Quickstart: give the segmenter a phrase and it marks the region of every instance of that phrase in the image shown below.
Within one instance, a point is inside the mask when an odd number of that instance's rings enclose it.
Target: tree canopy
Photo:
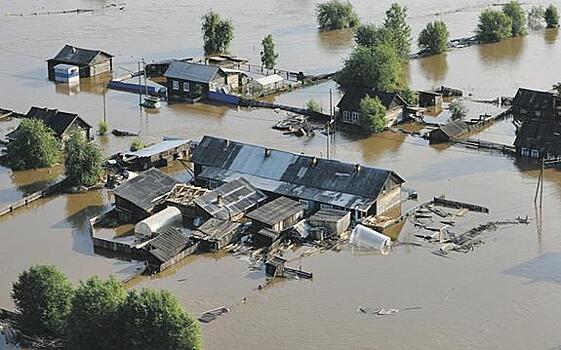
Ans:
[[[268,34],[262,41],[262,46],[263,48],[260,54],[261,58],[262,65],[268,69],[272,69],[275,67],[276,61],[278,57],[278,53],[275,52],[275,44],[273,38],[271,34]]]
[[[223,20],[215,11],[210,11],[202,16],[202,24],[201,29],[203,33],[204,51],[208,55],[210,54],[221,53],[227,50],[233,38],[233,26],[231,20]]]
[[[527,34],[526,25],[526,13],[518,2],[513,0],[503,6],[503,13],[508,16],[511,20],[512,24],[511,29],[511,33],[513,37],[523,36]]]
[[[348,1],[344,2],[340,0],[331,0],[325,3],[321,3],[316,5],[317,20],[321,30],[331,30],[347,28],[351,28],[359,25],[360,22],[358,16],[354,10],[352,4]]]
[[[354,50],[346,61],[341,71],[336,75],[335,80],[343,89],[354,87],[377,89],[384,91],[394,91],[406,86],[406,76],[405,67],[394,47],[386,43],[373,47],[358,47]]]
[[[383,26],[387,32],[392,43],[395,48],[400,55],[403,61],[408,61],[410,56],[412,39],[411,34],[411,27],[406,23],[407,15],[407,7],[401,7],[398,3],[393,3],[390,8],[386,12],[386,17]]]
[[[543,28],[543,27],[545,23],[544,16],[545,18],[545,11],[543,7],[539,6],[532,6],[532,7],[528,13],[528,17],[527,21],[528,23],[528,27],[533,30],[537,30]]]
[[[66,336],[66,344],[69,349],[80,350],[113,349],[119,342],[121,337],[128,336],[116,331],[123,320],[120,323],[116,316],[125,300],[127,295],[126,291],[120,282],[113,278],[103,281],[97,277],[93,277],[85,282],[81,282],[75,293],[72,303],[72,310],[68,320]]]
[[[392,42],[388,32],[383,26],[377,26],[373,24],[368,24],[359,26],[355,34],[355,41],[358,45],[366,47],[373,47],[383,43],[387,43],[392,44]]]
[[[433,21],[435,22],[428,23],[424,29],[420,33],[418,40],[418,44],[420,48],[428,53],[433,54],[437,54],[446,51],[448,47],[449,36],[449,32],[446,25],[443,21]]]
[[[183,311],[176,298],[166,291],[143,290],[139,292],[135,291],[130,292],[121,308],[119,319],[122,320],[120,333],[127,336],[121,338],[124,343],[121,348],[125,349],[146,350],[158,349],[165,350],[197,350],[202,349],[201,330],[198,321]]]
[[[29,335],[54,338],[62,336],[66,325],[66,321],[71,309],[71,302],[73,294],[73,288],[66,276],[53,266],[48,265],[39,265],[31,267],[20,274],[17,281],[13,284],[12,291],[12,296],[19,314],[17,318],[17,325],[23,332]]]
[[[545,10],[544,17],[546,22],[547,28],[555,28],[559,27],[559,16],[557,8],[552,4]]]
[[[486,9],[480,14],[478,26],[476,31],[478,39],[484,43],[495,42],[512,37],[512,19],[503,12]]]
[[[378,97],[365,96],[360,103],[360,124],[365,130],[370,133],[378,133],[384,130],[386,123],[386,109],[381,102]]]
[[[102,175],[104,170],[103,165],[104,161],[102,153],[98,146],[93,143],[88,142],[85,138],[83,134],[77,132],[72,134],[65,144],[65,174],[70,182],[75,185],[91,186],[97,183]]]
[[[22,170],[49,167],[55,164],[60,159],[60,144],[55,135],[52,129],[46,126],[41,120],[31,118],[22,120],[15,134],[15,140],[9,143],[7,147],[7,157],[8,165],[15,170]]]

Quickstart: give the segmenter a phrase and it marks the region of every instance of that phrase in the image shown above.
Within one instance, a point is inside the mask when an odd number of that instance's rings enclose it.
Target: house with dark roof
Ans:
[[[466,122],[460,119],[451,122],[429,132],[429,140],[431,144],[443,143],[452,141],[455,138],[457,138],[470,131]]]
[[[151,168],[143,173],[115,188],[113,192],[115,199],[115,205],[120,217],[123,221],[136,220],[141,220],[156,212],[165,202],[168,195],[179,181],[155,168]]]
[[[194,63],[179,61],[174,61],[169,66],[164,75],[166,82],[169,100],[191,101],[195,101],[207,95],[211,91],[215,92],[220,90],[227,86],[227,74],[218,66],[198,64]]]
[[[43,121],[45,125],[53,130],[55,135],[58,139],[65,140],[69,138],[74,132],[82,133],[85,138],[89,140],[93,138],[91,132],[92,126],[76,114],[74,113],[65,112],[54,109],[43,108],[33,106],[26,115],[22,115],[22,118],[33,119],[37,119]],[[18,129],[16,129],[5,136],[9,140],[15,140],[17,137]]]
[[[80,77],[92,77],[107,72],[111,72],[113,67],[112,61],[113,56],[101,50],[93,50],[80,48],[66,44],[64,47],[54,58],[47,60],[48,74],[49,80],[55,80],[55,67],[60,64],[75,66],[79,67],[80,73],[79,72]]]
[[[246,214],[246,217],[252,220],[256,233],[263,229],[279,234],[293,227],[293,226],[304,218],[305,205],[304,204],[286,197],[278,197],[278,198]]]
[[[197,183],[213,188],[242,177],[258,189],[273,197],[284,196],[301,202],[309,214],[321,208],[331,208],[349,211],[357,221],[371,215],[380,215],[401,202],[401,186],[405,181],[396,173],[392,171],[355,164],[345,163],[337,160],[320,158],[248,144],[210,136],[205,136],[195,149],[192,158]]]
[[[193,231],[193,238],[201,242],[201,249],[204,251],[216,251],[221,249],[235,240],[242,231],[243,228],[241,223],[215,218],[211,218],[202,225]]]
[[[195,242],[186,235],[181,228],[175,227],[169,227],[158,232],[156,236],[152,239],[143,244],[142,251],[145,252],[148,267],[151,272],[160,272],[170,267],[184,258],[194,253],[198,249],[199,244]]]
[[[355,88],[351,88],[346,91],[343,97],[339,102],[337,106],[339,110],[338,117],[338,122],[349,125],[357,126],[361,125],[360,101],[367,96],[374,98],[378,98],[386,109],[386,119],[387,125],[392,124],[402,113],[404,107],[408,105],[405,100],[396,92],[392,93],[369,89]]]

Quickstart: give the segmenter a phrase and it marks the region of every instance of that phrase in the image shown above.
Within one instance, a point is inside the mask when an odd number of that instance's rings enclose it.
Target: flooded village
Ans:
[[[13,311],[12,286],[22,271],[36,264],[53,264],[75,284],[94,276],[113,276],[133,292],[148,288],[168,291],[200,322],[204,349],[290,349],[513,348],[555,349],[561,346],[558,323],[561,306],[561,233],[561,194],[559,110],[560,97],[554,87],[561,79],[557,62],[561,48],[557,28],[528,29],[527,35],[487,44],[472,44],[481,11],[502,6],[486,1],[403,1],[413,40],[412,55],[402,71],[410,89],[418,92],[418,101],[411,103],[401,91],[390,92],[361,87],[342,89],[334,79],[355,48],[354,29],[318,30],[316,2],[266,1],[241,4],[199,1],[179,2],[171,0],[125,2],[64,0],[54,4],[33,0],[0,4],[1,69],[0,136],[2,151],[18,138],[20,124],[26,120],[42,120],[62,143],[78,134],[103,151],[104,180],[92,188],[65,187],[65,164],[33,170],[0,169],[0,309]],[[234,35],[227,54],[204,55],[200,18],[211,9],[233,23]],[[417,55],[417,37],[428,22],[444,20],[450,35],[450,50],[434,55]],[[364,98],[374,98],[384,106],[385,131],[369,134],[358,132]],[[350,1],[363,24],[381,24],[392,1],[376,2]],[[262,39],[271,33],[278,56],[273,68],[262,67]],[[550,1],[522,3],[524,10],[550,5]],[[17,349],[0,339],[0,349]],[[101,121],[108,129],[101,136]]]

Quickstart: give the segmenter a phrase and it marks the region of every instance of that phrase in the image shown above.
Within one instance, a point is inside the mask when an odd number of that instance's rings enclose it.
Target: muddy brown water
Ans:
[[[387,256],[369,255],[346,248],[342,251],[317,254],[292,263],[314,273],[314,281],[279,281],[260,291],[257,287],[264,282],[263,272],[249,271],[246,260],[228,255],[191,256],[165,275],[139,279],[131,287],[169,288],[190,312],[197,313],[224,305],[231,305],[232,312],[203,327],[206,349],[348,349],[453,349],[552,349],[561,345],[558,328],[561,311],[561,233],[561,175],[552,169],[546,175],[542,229],[538,231],[535,219],[530,225],[506,227],[485,236],[486,244],[467,254],[453,254],[448,260],[431,254],[431,249],[400,245]],[[111,1],[60,0],[55,3],[32,0],[0,3],[0,51],[0,107],[24,112],[33,104],[81,113],[93,126],[102,118],[102,90],[98,81],[83,81],[77,90],[47,82],[45,60],[55,55],[64,44],[103,49],[115,55],[114,67],[134,69],[140,57],[151,59],[200,55],[199,16],[209,7],[232,18],[235,28],[234,53],[258,60],[260,38],[272,32],[280,52],[278,67],[317,73],[336,71],[352,46],[352,33],[345,31],[319,33],[314,22],[314,2],[310,1],[185,2],[168,0],[127,2],[122,10],[111,6]],[[401,134],[387,133],[360,140],[340,132],[333,149],[334,158],[397,170],[407,181],[406,187],[418,189],[421,201],[440,194],[490,207],[490,217],[472,215],[467,219],[470,225],[493,219],[511,219],[517,215],[534,217],[533,196],[538,173],[508,158],[456,147],[429,147],[425,141]],[[85,221],[108,207],[112,200],[106,191],[48,199],[0,219],[0,307],[12,307],[9,288],[19,272],[34,263],[56,264],[75,282],[93,275],[124,277],[134,270],[135,264],[94,254]],[[512,95],[519,86],[547,89],[559,79],[558,56],[561,46],[557,31],[539,31],[524,38],[463,49],[411,62],[408,71],[413,88],[422,89],[443,85],[459,88],[481,99]],[[152,114],[138,109],[138,96],[124,92],[107,91],[108,120],[111,127],[140,132],[144,142],[156,142],[164,136],[178,136],[193,140],[209,134],[315,155],[325,155],[325,137],[318,135],[310,141],[287,136],[269,128],[283,115],[267,110],[240,110],[224,106],[172,104]],[[484,1],[409,1],[408,6],[414,33],[440,13],[454,37],[470,35]],[[18,173],[0,167],[0,202],[2,206],[54,180],[62,172],[60,168]],[[331,82],[276,97],[278,101],[302,106],[312,97],[328,108]],[[360,1],[352,1],[364,21],[379,21],[391,1]],[[514,138],[512,125],[506,120],[477,135],[483,139],[510,144]],[[377,305],[400,308],[422,307],[379,319],[355,312],[360,305]],[[108,154],[127,148],[133,139],[108,136],[96,139]],[[33,15],[29,13],[89,7],[96,12],[82,15]],[[400,238],[407,242],[415,231],[406,225]],[[0,121],[0,134],[9,131],[16,124]]]

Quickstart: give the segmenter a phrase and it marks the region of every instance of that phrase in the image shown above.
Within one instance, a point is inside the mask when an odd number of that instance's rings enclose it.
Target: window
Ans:
[[[344,111],[343,114],[343,121],[348,122],[350,121],[350,112],[348,111]]]
[[[351,122],[355,124],[359,124],[359,120],[360,116],[358,112],[352,112],[351,118]]]
[[[188,82],[183,82],[183,91],[185,92],[189,92],[190,90],[190,83]]]
[[[522,148],[521,151],[521,155],[527,157],[531,156],[530,155],[529,149],[525,148]]]
[[[173,80],[172,83],[172,89],[175,90],[179,90],[179,82],[175,80]]]
[[[534,149],[531,152],[531,157],[534,158],[539,158],[539,151]]]

